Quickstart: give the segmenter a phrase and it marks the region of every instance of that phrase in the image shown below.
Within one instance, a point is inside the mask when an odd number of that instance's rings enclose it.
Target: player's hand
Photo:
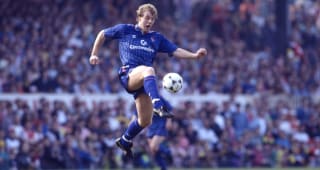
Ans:
[[[202,58],[207,55],[207,50],[205,48],[201,48],[197,50],[196,54],[196,58],[198,59]]]
[[[92,55],[89,59],[90,64],[95,65],[99,64],[100,62],[100,60],[98,56],[94,55]]]

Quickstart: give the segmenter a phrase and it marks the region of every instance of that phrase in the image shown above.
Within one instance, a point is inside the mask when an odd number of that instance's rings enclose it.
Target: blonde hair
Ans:
[[[143,16],[144,12],[146,11],[150,11],[154,18],[155,19],[159,18],[158,17],[158,13],[156,7],[152,4],[148,3],[146,4],[140,5],[137,11],[136,10],[137,16],[137,20],[138,22],[138,18]]]

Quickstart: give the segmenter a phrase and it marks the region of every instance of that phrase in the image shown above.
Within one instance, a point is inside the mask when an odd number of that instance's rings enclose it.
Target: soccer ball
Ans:
[[[177,93],[182,87],[183,83],[183,79],[178,73],[174,73],[172,71],[171,73],[167,73],[163,78],[162,82],[163,88],[167,90],[168,92],[173,93]]]

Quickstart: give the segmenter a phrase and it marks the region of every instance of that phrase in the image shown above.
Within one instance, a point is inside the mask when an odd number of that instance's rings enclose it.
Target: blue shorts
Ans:
[[[148,138],[152,138],[152,137],[157,135],[158,136],[162,136],[166,137],[168,134],[168,132],[166,128],[166,118],[161,117],[157,116],[154,115],[153,118],[152,123],[147,129],[146,135]]]
[[[118,76],[122,86],[126,89],[127,92],[133,95],[136,100],[136,98],[137,96],[142,93],[145,93],[144,87],[143,86],[140,88],[136,90],[130,91],[128,90],[128,86],[129,74],[132,70],[133,68],[128,65],[127,65],[120,67],[120,68],[118,72]]]

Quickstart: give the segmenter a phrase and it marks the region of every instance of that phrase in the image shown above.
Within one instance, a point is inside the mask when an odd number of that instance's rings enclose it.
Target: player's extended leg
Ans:
[[[161,143],[164,142],[165,138],[164,136],[160,136],[156,135],[149,139],[149,145],[151,153],[152,153],[157,164],[160,166],[161,170],[166,170],[167,168],[166,158],[165,160],[163,157],[163,155],[167,155],[164,152],[163,148],[160,147]]]
[[[154,68],[146,66],[138,66],[131,71],[129,75],[128,88],[130,90],[134,90],[138,89],[143,86],[145,91],[149,96],[151,98],[154,109],[154,111],[158,114],[163,117],[173,117],[173,115],[167,111],[162,100],[161,99],[159,94],[157,82],[156,80]]]
[[[143,93],[138,96],[137,97],[135,101],[136,107],[137,108],[138,118],[132,121],[125,132],[122,136],[122,137],[117,139],[116,142],[117,146],[124,150],[126,155],[130,157],[132,157],[132,153],[131,149],[133,145],[132,143],[132,139],[136,136],[147,126],[152,123],[152,111],[153,109],[150,97]]]

